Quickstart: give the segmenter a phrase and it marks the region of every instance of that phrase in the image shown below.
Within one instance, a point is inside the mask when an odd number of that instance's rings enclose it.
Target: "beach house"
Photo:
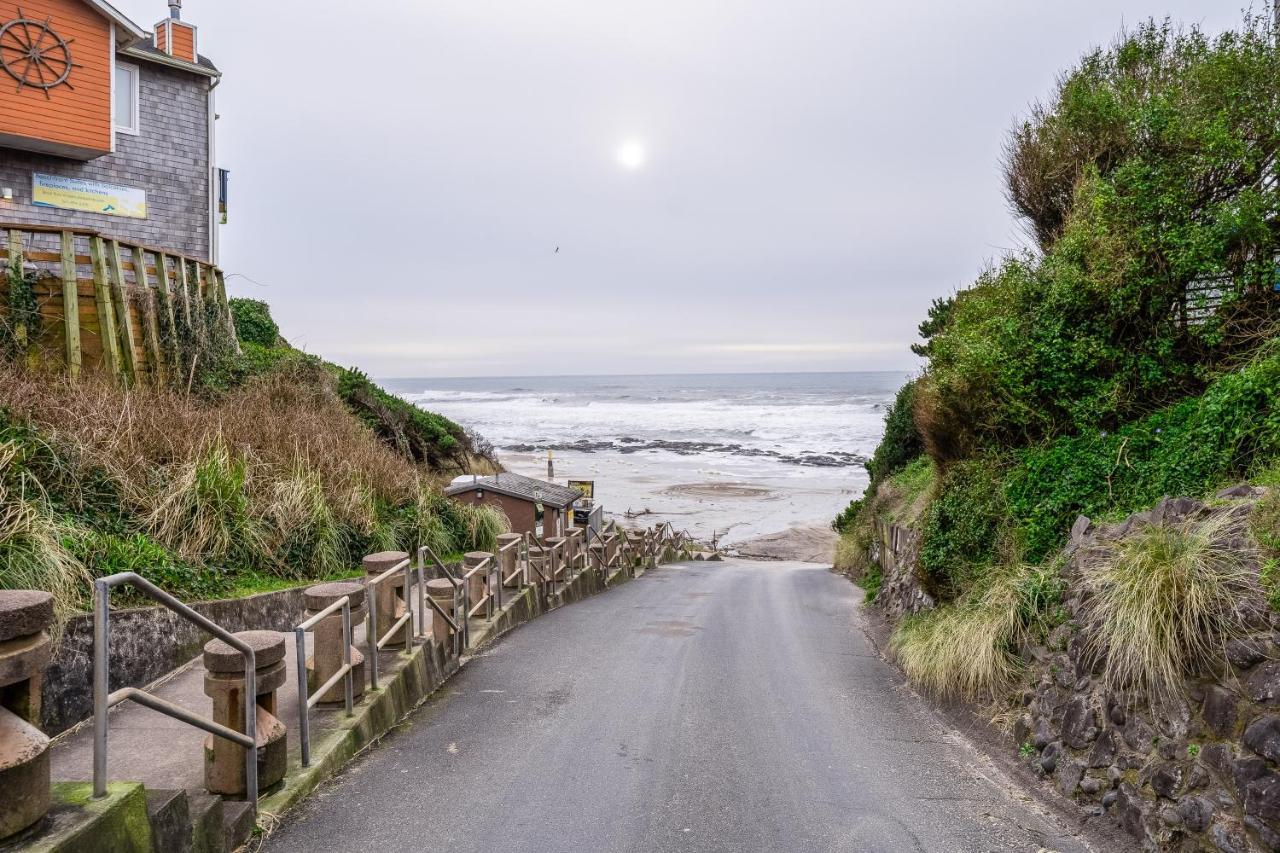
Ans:
[[[181,0],[169,1],[169,14],[148,31],[102,0],[0,0],[0,224],[93,231],[107,238],[149,247],[211,264],[218,263],[218,224],[225,217],[227,174],[217,168],[214,96],[221,72],[199,53],[198,28],[182,18]]]

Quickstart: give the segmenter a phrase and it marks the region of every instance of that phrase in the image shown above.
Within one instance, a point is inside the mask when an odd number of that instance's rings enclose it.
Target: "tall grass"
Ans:
[[[1151,696],[1161,695],[1187,677],[1224,666],[1226,643],[1249,633],[1249,603],[1260,603],[1262,595],[1254,568],[1258,555],[1243,533],[1243,523],[1227,512],[1206,519],[1173,524],[1147,526],[1118,541],[1099,544],[1096,554],[1099,562],[1083,576],[1091,594],[1086,601],[1084,618],[1091,627],[1089,649],[1104,665],[1105,680],[1114,689],[1137,689]]]
[[[891,650],[912,683],[926,692],[944,698],[958,697],[973,700],[995,700],[1008,690],[1020,673],[1022,667],[1015,653],[1020,642],[1039,635],[1052,622],[1063,589],[1055,569],[1018,565],[994,570],[990,576],[956,602],[906,618],[897,626],[891,640]]]
[[[172,466],[167,482],[158,493],[147,522],[156,538],[184,558],[248,564],[263,562],[267,553],[262,525],[251,510],[248,488],[249,465],[244,456],[232,452],[220,436],[216,436],[189,457]]]
[[[271,565],[276,572],[288,576],[326,576],[346,568],[348,560],[343,534],[325,495],[320,476],[305,457],[299,455],[287,476],[275,480],[272,485],[272,498],[266,510],[271,550],[275,559]]]
[[[52,592],[59,621],[82,607],[88,596],[90,577],[84,566],[63,544],[64,529],[50,510],[40,485],[29,474],[16,470],[20,449],[15,442],[2,442],[0,446],[0,589],[36,589]]]
[[[457,550],[494,552],[497,548],[497,536],[510,530],[509,520],[501,510],[489,505],[459,504],[462,527],[455,534],[455,544]]]

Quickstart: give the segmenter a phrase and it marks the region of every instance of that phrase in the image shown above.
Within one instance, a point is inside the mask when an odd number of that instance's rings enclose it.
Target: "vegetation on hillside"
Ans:
[[[913,527],[921,536],[918,578],[941,606],[900,626],[895,643],[909,673],[941,692],[990,692],[1007,679],[1007,654],[1034,619],[1010,586],[1029,571],[1054,573],[1053,561],[1078,514],[1109,521],[1149,507],[1166,494],[1204,496],[1243,478],[1262,479],[1280,460],[1280,181],[1280,55],[1267,22],[1247,17],[1239,30],[1214,37],[1152,21],[1084,57],[1009,135],[1004,167],[1008,198],[1035,241],[1035,249],[1012,254],[982,273],[972,287],[932,303],[914,350],[928,360],[922,374],[903,388],[886,418],[886,436],[869,465],[871,488],[836,519],[842,564],[860,574],[877,518]],[[1149,542],[1143,554],[1116,554],[1096,598],[1111,623],[1131,633],[1158,621],[1172,633],[1135,647],[1130,683],[1142,672],[1164,674],[1200,654],[1176,631],[1178,618],[1220,621],[1223,595],[1239,592],[1206,533],[1186,533],[1179,542]],[[902,477],[926,458],[933,474],[924,504],[901,505]],[[1169,598],[1128,596],[1134,577],[1146,584],[1168,578]],[[965,636],[974,642],[957,652],[981,672],[941,654]],[[1059,605],[1053,593],[1033,598],[1044,619]]]
[[[494,511],[463,506],[442,497],[437,484],[457,471],[492,467],[458,425],[436,415],[417,416],[359,374],[334,367],[287,346],[262,302],[232,301],[242,353],[228,349],[192,389],[125,389],[102,377],[86,376],[75,382],[13,364],[0,367],[0,587],[51,589],[63,614],[86,607],[92,577],[132,570],[185,599],[207,598],[305,580],[351,575],[366,552],[391,548],[410,550],[425,542],[441,555],[492,547],[507,521]],[[366,396],[381,400],[381,410],[372,414],[352,399]]]

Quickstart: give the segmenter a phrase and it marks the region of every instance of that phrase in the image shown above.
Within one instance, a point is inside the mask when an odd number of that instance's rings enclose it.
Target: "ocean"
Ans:
[[[527,377],[384,380],[386,386],[423,408],[448,416],[492,442],[505,468],[532,476],[545,476],[548,450],[553,454],[556,478],[595,480],[595,496],[611,514],[645,524],[666,520],[699,536],[732,543],[793,528],[824,525],[867,485],[864,465],[881,437],[885,408],[908,375],[901,372]]]

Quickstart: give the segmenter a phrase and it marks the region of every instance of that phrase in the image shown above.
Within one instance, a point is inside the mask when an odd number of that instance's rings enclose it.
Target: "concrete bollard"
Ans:
[[[567,530],[566,538],[565,554],[567,566],[572,570],[577,570],[579,566],[579,556],[583,551],[583,532],[582,528],[574,527]]]
[[[52,656],[52,643],[47,630],[54,620],[53,597],[48,592],[33,590],[0,590],[0,793],[0,842],[39,822],[45,816],[50,804],[50,770],[49,739],[40,729],[40,702],[43,671]]]
[[[254,650],[256,670],[256,735],[259,791],[264,791],[284,778],[287,764],[287,727],[276,715],[276,690],[286,682],[285,636],[275,631],[243,631],[234,636]],[[241,733],[246,731],[244,699],[244,659],[239,651],[216,638],[205,645],[203,659],[205,668],[204,691],[212,700],[214,721]],[[205,787],[212,793],[233,796],[245,795],[247,789],[243,746],[210,734],[204,740]]]
[[[516,574],[519,546],[515,546],[502,550],[508,546],[517,542],[522,538],[520,534],[512,533],[507,533],[497,536],[499,561],[501,576],[506,587],[511,588],[518,588],[521,584],[521,579],[518,575],[511,577]]]
[[[539,571],[545,574],[547,570],[545,550],[541,546],[531,543],[528,547],[529,575],[529,582],[535,584],[539,584],[543,582],[543,575]]]
[[[457,618],[453,611],[454,601],[454,586],[450,581],[444,578],[439,578],[426,581],[425,586],[427,595],[447,613]],[[453,633],[445,619],[435,608],[431,608],[432,614],[431,636],[435,642],[443,644],[448,648]]]
[[[558,574],[563,564],[564,555],[563,544],[566,540],[562,537],[552,537],[545,540],[547,550],[545,571],[549,579],[553,582],[559,580]]]
[[[374,591],[369,606],[376,607],[376,620],[379,633],[385,635],[396,621],[406,613],[406,594],[404,578],[403,573],[397,573],[378,585]],[[365,556],[361,562],[369,581],[408,558],[408,553],[397,551],[385,551]],[[389,639],[383,648],[403,648],[405,643],[403,632],[398,632]],[[372,650],[378,639],[370,637],[366,640]]]
[[[492,568],[492,565],[488,568],[472,576],[468,582],[468,593],[470,598],[468,609],[474,608],[485,596],[486,584],[486,576]],[[485,560],[494,557],[490,552],[469,552],[464,555],[463,575],[465,575]]]
[[[312,692],[331,678],[342,668],[344,657],[342,611],[337,609],[313,627],[313,655],[306,661],[308,690]],[[306,616],[311,617],[345,596],[350,598],[350,620],[353,633],[367,616],[364,586],[353,582],[337,582],[314,585],[305,591]],[[351,652],[353,700],[359,701],[366,684],[364,655],[353,645]],[[345,703],[345,680],[341,680],[316,700],[322,705]]]

